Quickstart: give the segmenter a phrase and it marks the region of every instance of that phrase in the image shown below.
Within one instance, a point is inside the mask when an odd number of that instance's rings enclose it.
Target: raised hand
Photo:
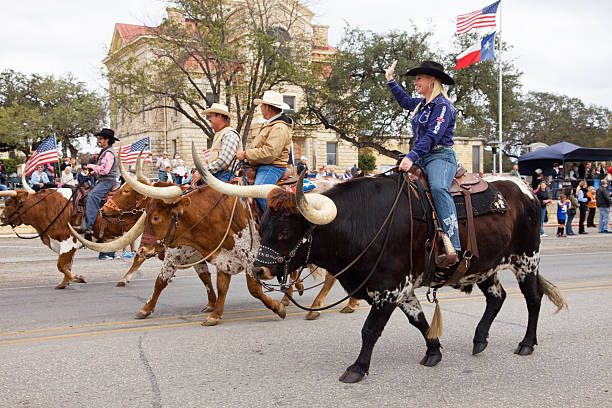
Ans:
[[[387,81],[391,81],[392,80],[394,76],[394,72],[397,64],[397,60],[394,60],[392,64],[385,70],[385,74]]]

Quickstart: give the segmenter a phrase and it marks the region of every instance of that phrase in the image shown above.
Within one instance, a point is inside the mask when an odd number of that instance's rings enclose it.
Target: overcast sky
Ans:
[[[523,73],[524,89],[551,92],[577,97],[588,103],[612,107],[612,48],[609,44],[612,33],[612,0],[584,0],[579,2],[567,0],[501,0],[502,38],[514,48],[505,58],[510,58]],[[166,2],[158,0],[64,0],[44,1],[22,0],[18,1],[0,1],[0,14],[3,18],[0,27],[0,71],[8,68],[27,73],[47,73],[61,75],[71,72],[92,87],[103,88],[105,84],[101,78],[102,60],[106,54],[116,22],[139,24],[158,24],[164,14]],[[381,32],[407,29],[411,20],[420,28],[432,27],[436,31],[435,41],[440,50],[451,47],[456,16],[484,7],[495,0],[446,0],[424,1],[389,0],[311,0],[307,3],[317,14],[315,22],[330,25],[330,41],[334,46],[340,40],[345,24]]]

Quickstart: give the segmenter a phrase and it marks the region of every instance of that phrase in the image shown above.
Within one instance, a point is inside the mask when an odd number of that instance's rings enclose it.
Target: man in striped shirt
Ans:
[[[231,169],[231,163],[240,145],[240,137],[235,129],[230,126],[230,114],[227,106],[219,103],[213,103],[211,107],[203,111],[209,121],[211,126],[215,132],[212,145],[209,152],[208,165],[208,169],[216,178],[228,183],[232,176]]]

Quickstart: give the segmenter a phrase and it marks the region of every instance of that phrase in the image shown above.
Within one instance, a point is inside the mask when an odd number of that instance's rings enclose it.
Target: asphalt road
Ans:
[[[446,289],[440,296],[444,322],[442,362],[432,369],[418,365],[425,351],[424,341],[401,313],[394,313],[375,349],[369,376],[357,385],[342,384],[336,379],[356,358],[360,345],[360,329],[368,310],[364,304],[355,314],[339,314],[336,309],[323,313],[318,321],[304,321],[304,313],[291,306],[283,322],[249,295],[242,275],[233,278],[224,318],[218,327],[201,327],[205,316],[199,312],[206,301],[203,286],[192,270],[181,271],[162,295],[154,314],[144,321],[132,318],[149,296],[160,262],[149,259],[129,286],[121,289],[113,285],[130,266],[125,260],[98,261],[90,251],[79,252],[73,271],[86,276],[87,284],[74,284],[64,291],[52,289],[60,280],[53,254],[37,240],[26,241],[0,237],[0,406],[5,407],[333,407],[382,406],[489,407],[493,406],[554,407],[612,406],[612,236],[590,235],[563,239],[544,238],[541,273],[561,288],[570,309],[553,316],[554,306],[544,299],[539,326],[539,343],[533,356],[520,357],[511,353],[524,335],[528,313],[512,272],[500,274],[509,297],[492,327],[487,350],[477,356],[471,356],[473,331],[484,309],[484,298],[476,291],[469,295]],[[333,288],[329,301],[343,297],[341,288]],[[305,294],[300,301],[308,304],[314,295]],[[434,309],[422,301],[429,318]]]

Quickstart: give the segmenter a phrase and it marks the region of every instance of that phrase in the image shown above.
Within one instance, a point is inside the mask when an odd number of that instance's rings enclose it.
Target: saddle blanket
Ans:
[[[488,189],[482,192],[470,195],[473,209],[473,216],[480,216],[495,213],[503,213],[508,210],[508,205],[506,200],[500,192],[489,184]],[[467,215],[465,201],[465,197],[461,194],[453,197],[457,212],[458,219],[466,219]]]

